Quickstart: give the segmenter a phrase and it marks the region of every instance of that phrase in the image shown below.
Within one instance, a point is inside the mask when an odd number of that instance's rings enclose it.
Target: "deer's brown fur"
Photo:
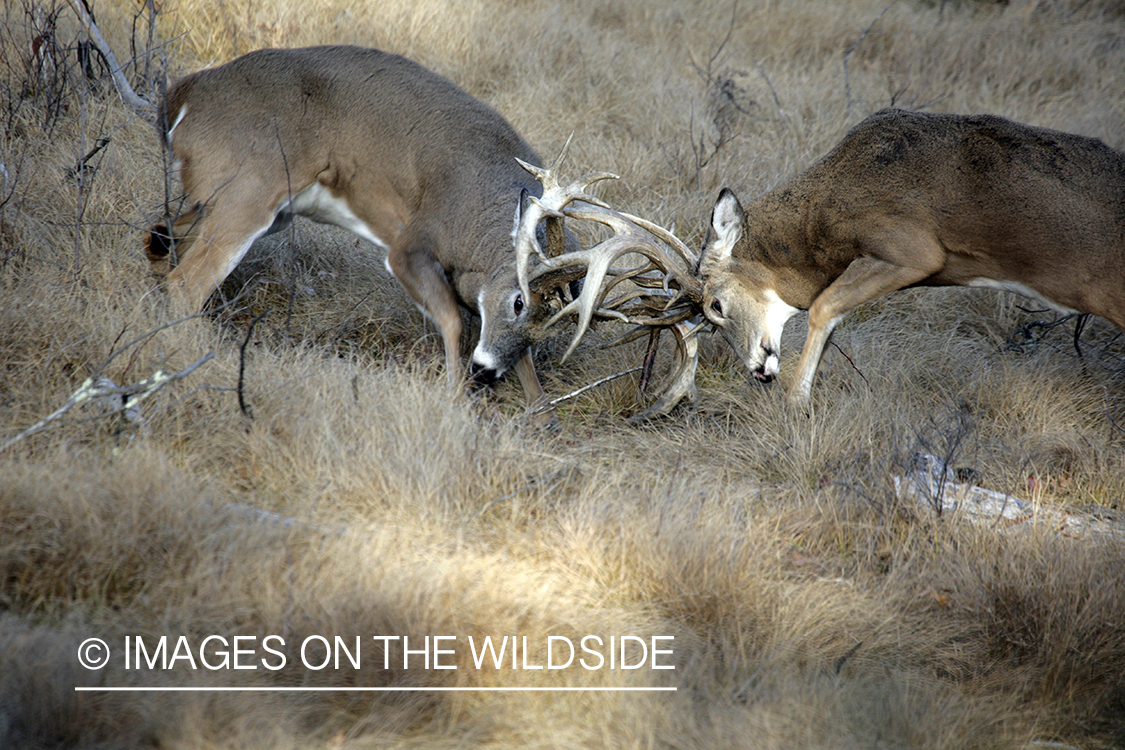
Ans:
[[[472,359],[479,378],[488,381],[515,365],[530,402],[542,395],[531,361],[529,346],[547,334],[541,325],[559,305],[549,290],[538,290],[524,300],[516,278],[511,233],[523,190],[539,195],[540,185],[516,160],[540,163],[536,154],[501,115],[444,78],[403,57],[371,49],[339,46],[255,51],[219,67],[190,74],[171,86],[162,107],[162,124],[183,183],[187,206],[171,227],[154,227],[145,244],[154,267],[187,310],[198,310],[243,257],[256,238],[285,226],[296,214],[349,229],[386,252],[386,265],[442,333],[451,379],[460,379],[461,306],[482,315],[482,336]]]
[[[732,191],[724,190],[714,206],[711,229],[699,265],[704,311],[756,376],[767,381],[777,374],[779,338],[786,319],[799,310],[809,311],[809,332],[789,394],[791,402],[806,402],[821,355],[834,326],[845,313],[867,301],[904,287],[953,285],[997,287],[1032,295],[1059,309],[1101,315],[1125,331],[1125,155],[1095,139],[1021,124],[997,116],[930,114],[888,108],[860,123],[828,154],[800,176],[742,208]]]

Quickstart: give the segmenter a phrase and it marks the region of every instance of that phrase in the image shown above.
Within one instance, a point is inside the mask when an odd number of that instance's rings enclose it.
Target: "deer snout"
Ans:
[[[470,365],[470,377],[473,385],[478,387],[493,385],[502,373],[498,368],[492,367],[473,361]]]
[[[503,360],[494,353],[491,348],[484,346],[483,342],[479,342],[470,360],[470,380],[473,386],[488,386],[493,384],[505,373],[507,368],[502,364]]]
[[[761,363],[752,370],[754,377],[764,383],[769,383],[778,375],[780,366],[778,353],[763,340],[761,344],[762,356]]]
[[[491,368],[484,364],[480,364],[476,362],[469,363],[469,381],[474,388],[478,388],[490,386],[500,378],[502,372],[495,368]]]

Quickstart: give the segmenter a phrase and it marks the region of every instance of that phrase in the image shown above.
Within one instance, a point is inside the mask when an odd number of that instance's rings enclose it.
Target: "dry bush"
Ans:
[[[719,339],[703,339],[698,402],[650,425],[624,425],[648,400],[629,375],[560,403],[557,435],[528,431],[517,384],[466,397],[447,388],[439,339],[365,244],[342,232],[305,223],[261,241],[221,292],[229,306],[171,326],[140,249],[140,230],[159,214],[167,182],[158,140],[77,57],[82,36],[68,9],[29,1],[4,4],[0,61],[0,446],[61,406],[91,374],[127,385],[213,357],[143,402],[140,422],[105,417],[106,403],[88,403],[0,452],[0,745],[15,747],[828,747],[1024,748],[1033,740],[1089,748],[1125,745],[1124,544],[1119,536],[1060,536],[1048,523],[982,526],[897,497],[893,478],[914,471],[916,453],[939,455],[976,484],[1070,513],[1119,514],[1125,490],[1125,345],[1112,325],[1092,321],[1075,352],[1071,328],[1012,295],[974,290],[914,290],[871,302],[837,329],[805,416],[786,408],[780,388],[755,385]],[[631,3],[389,2],[366,4],[177,1],[161,5],[153,50],[126,68],[145,95],[158,95],[163,68],[173,76],[261,47],[355,42],[405,54],[448,76],[504,113],[546,159],[575,132],[569,171],[615,170],[623,179],[599,188],[611,203],[669,226],[698,247],[715,193],[727,184],[750,199],[809,165],[866,114],[892,103],[943,111],[990,112],[1125,144],[1125,27],[1114,3],[1064,2]],[[475,669],[466,659],[466,637],[589,635],[674,636],[673,671]],[[284,635],[288,662],[280,671],[127,670],[119,652],[103,671],[80,669],[74,655],[84,638],[252,636]],[[311,634],[345,637],[459,635],[458,670],[381,668],[381,658],[344,671],[299,669],[292,647]],[[556,397],[640,363],[642,345],[601,349],[621,332],[605,323],[559,368],[566,334],[542,345],[537,355],[548,392]],[[676,693],[74,693],[74,686],[172,686],[273,687],[677,687]],[[95,5],[99,23],[123,59],[149,44],[132,4]],[[783,340],[784,379],[806,332],[795,319]]]

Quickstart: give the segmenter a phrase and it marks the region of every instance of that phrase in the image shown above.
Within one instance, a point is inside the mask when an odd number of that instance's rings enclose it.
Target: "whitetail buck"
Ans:
[[[553,324],[574,313],[580,322],[568,356],[594,316],[671,328],[678,339],[677,369],[667,393],[648,413],[662,413],[693,392],[697,348],[687,321],[698,309],[698,293],[686,304],[667,288],[678,277],[698,290],[698,281],[683,271],[644,277],[644,272],[668,266],[668,254],[653,236],[670,244],[693,269],[697,259],[670,233],[641,219],[614,212],[585,192],[590,184],[616,175],[595,172],[561,187],[555,174],[565,155],[566,145],[550,169],[538,169],[536,155],[500,115],[437,74],[401,57],[369,49],[333,47],[253,52],[220,67],[191,74],[173,85],[159,109],[135,93],[82,1],[68,1],[108,63],[121,99],[144,120],[156,119],[172,152],[186,194],[171,227],[155,226],[146,237],[147,255],[182,308],[197,311],[243,257],[256,238],[285,227],[296,214],[344,227],[386,251],[386,265],[442,333],[450,379],[459,382],[460,304],[481,315],[481,337],[472,357],[475,378],[486,383],[514,365],[531,405],[543,397],[530,357],[530,345],[554,333]],[[562,226],[563,212],[574,200],[592,204],[580,218],[611,224],[617,235],[584,252]],[[660,260],[635,269],[614,269],[614,279],[602,286],[612,261],[630,251]],[[607,292],[625,277],[662,289],[605,300]],[[597,281],[575,300],[576,288],[590,267]]]
[[[803,174],[743,208],[731,190],[723,190],[714,206],[709,234],[699,262],[703,312],[759,380],[771,381],[779,371],[779,342],[785,322],[799,310],[808,310],[808,334],[788,396],[791,403],[807,403],[817,366],[834,327],[847,312],[872,299],[906,287],[955,285],[1004,289],[1030,296],[1061,311],[1091,313],[1104,317],[1125,332],[1125,155],[1093,139],[1021,124],[997,117],[930,114],[891,109],[875,114],[850,131],[838,146]]]
[[[259,237],[285,227],[296,215],[348,229],[386,253],[385,265],[442,334],[450,380],[460,381],[461,305],[481,316],[481,336],[471,359],[475,380],[488,383],[514,366],[530,404],[543,395],[533,367],[530,346],[552,333],[543,323],[569,300],[566,284],[583,274],[540,274],[530,287],[517,279],[513,235],[521,208],[521,194],[538,194],[542,188],[518,161],[538,163],[538,157],[502,116],[442,77],[405,58],[372,49],[340,46],[299,49],[264,49],[182,78],[168,90],[161,112],[162,126],[184,187],[186,207],[169,227],[154,226],[146,239],[147,255],[173,296],[191,311],[199,310]],[[570,240],[559,224],[535,227],[557,255]]]

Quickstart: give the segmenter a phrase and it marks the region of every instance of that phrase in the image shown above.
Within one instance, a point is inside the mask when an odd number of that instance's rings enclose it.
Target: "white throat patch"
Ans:
[[[788,304],[772,289],[766,288],[762,293],[766,300],[767,308],[765,315],[765,326],[771,347],[776,349],[781,337],[785,324],[796,314],[802,310]]]
[[[478,294],[477,306],[479,314],[481,318],[481,336],[474,350],[472,357],[473,363],[487,369],[493,370],[497,369],[497,360],[493,353],[484,349],[484,337],[487,330],[488,324],[484,302],[485,293],[483,289]]]

